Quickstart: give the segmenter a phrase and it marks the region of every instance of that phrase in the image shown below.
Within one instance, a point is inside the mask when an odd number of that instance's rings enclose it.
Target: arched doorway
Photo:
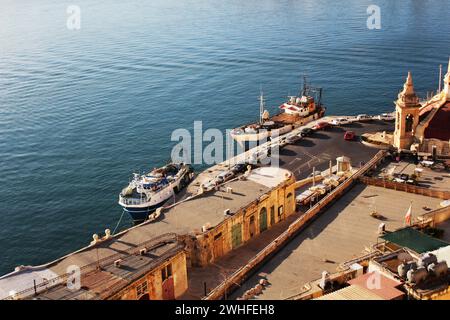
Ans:
[[[137,300],[150,300],[149,294],[147,293],[145,294],[138,298],[140,299]]]
[[[292,209],[295,211],[295,204],[294,200],[293,195],[292,193],[288,193],[287,197],[286,198],[286,205],[288,212],[287,214],[291,214],[290,213]]]
[[[267,210],[264,206],[260,211],[259,216],[259,221],[260,229],[259,227],[260,232],[267,230],[267,224],[268,226],[267,219]]]

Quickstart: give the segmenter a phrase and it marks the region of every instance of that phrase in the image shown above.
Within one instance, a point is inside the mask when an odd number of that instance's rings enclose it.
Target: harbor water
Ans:
[[[269,111],[273,113],[289,94],[298,94],[303,74],[307,75],[313,84],[324,88],[323,101],[329,114],[343,115],[363,113],[374,114],[393,111],[393,102],[410,69],[417,90],[422,97],[437,89],[439,63],[446,69],[450,48],[450,2],[446,0],[400,1],[379,0],[381,29],[369,29],[367,9],[373,1],[357,0],[331,1],[247,0],[155,0],[149,1],[77,0],[70,2],[80,8],[80,30],[72,30],[67,27],[67,2],[55,0],[1,0],[0,5],[0,223],[0,274],[12,271],[15,266],[44,263],[88,244],[93,233],[102,233],[105,228],[114,229],[121,215],[121,209],[117,202],[119,192],[128,182],[132,172],[142,172],[164,164],[169,160],[171,149],[176,142],[171,140],[172,131],[178,128],[192,129],[194,121],[203,121],[203,128],[229,129],[258,119],[260,87],[264,92]],[[126,214],[119,228],[133,225]]]

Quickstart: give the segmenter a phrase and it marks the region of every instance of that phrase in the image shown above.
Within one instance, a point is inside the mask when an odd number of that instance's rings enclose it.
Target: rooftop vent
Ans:
[[[114,266],[118,268],[121,266],[122,259],[118,259],[114,261]]]
[[[329,273],[327,271],[323,271],[322,274],[321,281],[320,279],[319,287],[323,289],[324,291],[327,288],[330,282]]]
[[[202,226],[202,232],[205,232],[211,228],[211,227],[210,223],[206,223],[206,224]]]
[[[142,250],[141,248],[139,252],[140,254],[141,255],[145,255],[147,253],[147,249],[146,248],[142,248]]]

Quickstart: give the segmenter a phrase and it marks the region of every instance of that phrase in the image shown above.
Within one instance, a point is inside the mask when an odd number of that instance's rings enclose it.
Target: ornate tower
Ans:
[[[414,88],[411,73],[409,72],[402,91],[399,93],[397,101],[395,102],[396,106],[396,119],[394,137],[394,146],[399,149],[409,149],[413,141],[414,132],[419,122],[419,110],[420,106],[419,99],[414,90]]]

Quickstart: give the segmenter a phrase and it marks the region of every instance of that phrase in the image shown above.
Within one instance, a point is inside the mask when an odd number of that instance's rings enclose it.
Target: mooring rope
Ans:
[[[116,232],[116,231],[120,224],[122,219],[125,212],[125,210],[122,210],[122,213],[120,218],[112,234],[113,236]]]

